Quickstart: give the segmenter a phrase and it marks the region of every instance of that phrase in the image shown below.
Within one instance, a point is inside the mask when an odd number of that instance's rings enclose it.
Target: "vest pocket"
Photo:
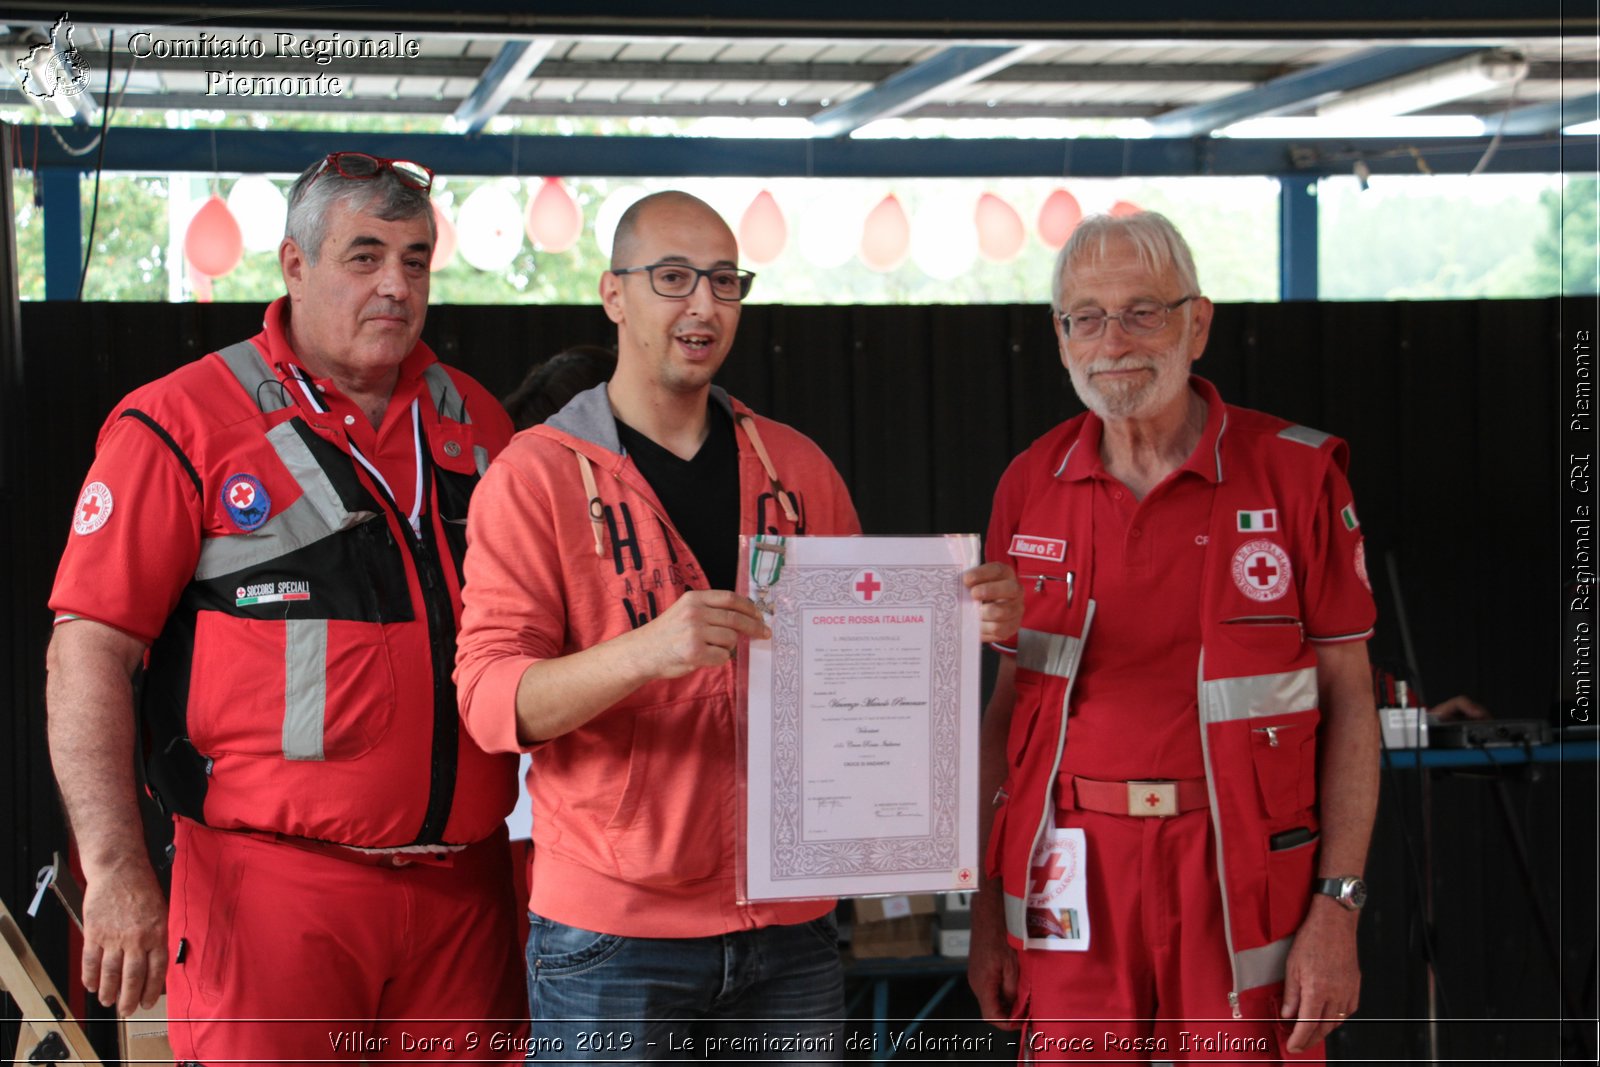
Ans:
[[[189,734],[197,750],[211,756],[231,754],[304,761],[349,760],[366,755],[386,736],[394,715],[395,679],[382,625],[329,619],[255,620],[204,611],[197,613],[188,713]]]
[[[1268,943],[1294,933],[1303,921],[1308,907],[1315,862],[1320,843],[1319,837],[1291,848],[1267,851]]]
[[[1285,819],[1309,808],[1315,800],[1316,748],[1316,714],[1301,713],[1291,721],[1255,721],[1250,726],[1250,748],[1261,805],[1266,815],[1274,819]]]

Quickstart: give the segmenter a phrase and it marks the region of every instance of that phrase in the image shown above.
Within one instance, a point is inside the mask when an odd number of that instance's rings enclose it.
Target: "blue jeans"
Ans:
[[[839,1050],[844,991],[833,915],[809,922],[686,939],[634,938],[588,931],[531,914],[527,958],[531,1030],[528,1062],[564,1059],[633,1062],[664,1059],[722,1059],[830,1062],[843,1058]]]

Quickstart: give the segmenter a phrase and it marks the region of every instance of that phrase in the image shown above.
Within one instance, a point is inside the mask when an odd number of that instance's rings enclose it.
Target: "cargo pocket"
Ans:
[[[1315,798],[1316,746],[1316,727],[1319,717],[1313,713],[1299,713],[1290,721],[1262,721],[1250,726],[1250,751],[1262,810],[1272,820],[1285,820],[1310,807]]]
[[[1267,858],[1268,880],[1268,942],[1275,941],[1294,933],[1302,923],[1308,908],[1316,857],[1320,843],[1320,837],[1314,837],[1309,841],[1289,848],[1269,850]]]
[[[388,733],[393,717],[394,676],[384,629],[380,624],[326,619],[261,620],[230,617],[216,612],[198,613],[187,720],[191,739],[198,750],[209,756],[230,754],[303,760],[350,760],[365,755]],[[337,692],[329,693],[329,678],[337,679]]]

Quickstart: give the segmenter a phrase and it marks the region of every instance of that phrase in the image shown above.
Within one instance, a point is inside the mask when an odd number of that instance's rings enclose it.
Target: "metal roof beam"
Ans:
[[[908,68],[905,64],[829,62],[606,61],[545,58],[529,76],[533,78],[615,82],[643,80],[685,82],[781,82],[878,83]],[[1255,85],[1292,72],[1283,64],[1247,63],[1021,63],[994,71],[982,80],[991,83],[1076,84],[1127,83],[1199,84],[1229,82]],[[481,79],[489,61],[472,57],[421,56],[414,58],[333,59],[317,71],[342,78],[380,77]],[[1582,60],[1559,62],[1530,61],[1527,81],[1595,79],[1600,76],[1600,63]],[[217,60],[200,57],[149,57],[138,60],[138,73],[200,73],[217,68]],[[284,62],[274,56],[229,58],[228,69],[242,73],[284,74]],[[104,71],[107,61],[106,52],[83,51],[90,69]],[[128,59],[119,55],[116,66],[121,69]]]
[[[1164,36],[1193,39],[1319,39],[1361,37],[1405,40],[1422,36],[1472,38],[1594,32],[1595,18],[1578,5],[1530,4],[1525,0],[1456,0],[1452,5],[1423,5],[1385,0],[1343,0],[1337,5],[1287,5],[1278,0],[1229,0],[1198,15],[1192,0],[1141,0],[1093,8],[1051,0],[1012,0],[1002,5],[975,5],[965,0],[927,0],[911,6],[900,0],[772,0],[756,6],[745,0],[698,0],[694,4],[670,5],[648,0],[456,0],[400,4],[224,5],[208,0],[82,0],[70,6],[77,23],[118,22],[147,27],[152,20],[275,30],[303,28],[416,32],[654,35],[786,36],[800,38],[934,37],[947,40],[1067,38],[1077,40]],[[13,20],[46,21],[60,14],[62,0],[9,0]]]
[[[597,177],[727,177],[908,178],[1250,176],[1347,174],[1358,161],[1379,174],[1418,174],[1420,160],[1432,173],[1469,173],[1482,159],[1488,138],[1405,141],[1390,139],[1335,140],[1159,139],[1148,140],[960,139],[728,139],[681,137],[450,135],[370,132],[360,134],[362,149],[382,156],[422,160],[442,174],[461,176],[528,175],[527,161],[537,160],[538,172]],[[236,130],[175,130],[127,127],[117,129],[105,145],[107,171],[282,174],[333,151],[350,148],[349,133]],[[1485,170],[1500,173],[1559,173],[1595,156],[1593,137],[1504,137]],[[84,166],[49,137],[41,137],[39,162],[45,166]],[[20,133],[31,144],[31,130]]]
[[[658,117],[691,119],[714,117],[765,118],[799,118],[805,115],[804,105],[782,105],[774,101],[724,101],[515,99],[504,106],[498,114],[508,117]],[[905,114],[904,118],[971,119],[1071,119],[1147,118],[1161,111],[1158,104],[1087,103],[998,104],[992,108],[983,103],[931,104]],[[341,98],[252,97],[250,112],[290,115],[451,115],[460,102],[453,98],[354,95]],[[216,110],[218,98],[197,92],[137,94],[131,91],[122,99],[121,110]],[[20,102],[15,92],[0,89],[0,107]],[[124,128],[113,126],[114,134]]]
[[[1309,68],[1220,99],[1168,112],[1151,120],[1152,131],[1158,136],[1178,137],[1203,135],[1247,118],[1267,115],[1307,106],[1333,94],[1408,74],[1437,64],[1487,50],[1478,46],[1412,46],[1372,49],[1347,58]]]
[[[523,41],[508,41],[484,70],[478,84],[456,110],[452,117],[464,133],[475,134],[481,131],[488,121],[501,111],[523,85],[531,72],[548,53],[554,42],[548,38]]]
[[[1004,67],[1014,64],[1037,50],[1039,46],[968,46],[947,48],[926,60],[899,72],[872,88],[836,106],[824,109],[810,117],[818,137],[840,137],[873,121],[900,115],[928,101],[941,92],[978,81]]]
[[[1509,111],[1498,129],[1505,135],[1524,135],[1553,133],[1565,127],[1595,120],[1600,117],[1600,93],[1588,94],[1526,106]],[[1496,129],[1494,120],[1490,119],[1487,127],[1492,131]]]

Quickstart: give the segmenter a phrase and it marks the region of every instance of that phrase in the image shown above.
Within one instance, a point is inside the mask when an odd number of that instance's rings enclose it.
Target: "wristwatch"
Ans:
[[[1343,876],[1314,880],[1313,891],[1333,898],[1344,908],[1351,911],[1359,910],[1367,900],[1367,884],[1358,876]]]

